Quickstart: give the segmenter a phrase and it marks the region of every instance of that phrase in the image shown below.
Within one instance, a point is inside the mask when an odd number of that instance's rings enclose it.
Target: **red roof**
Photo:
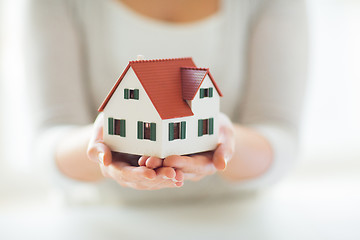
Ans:
[[[207,74],[209,76],[214,86],[218,92],[220,96],[223,96],[212,76],[210,73],[208,68],[186,67],[182,67],[181,70],[182,87],[182,91],[183,99],[188,100],[193,100]]]
[[[201,68],[197,68],[191,58],[176,58],[174,59],[144,60],[130,61],[123,73],[115,84],[106,98],[100,107],[98,111],[103,111],[105,107],[119,85],[129,68],[132,68],[159,114],[162,119],[166,119],[177,118],[194,115],[189,106],[185,100],[192,100],[199,88],[207,73],[221,97],[222,95],[211,75],[208,69]]]

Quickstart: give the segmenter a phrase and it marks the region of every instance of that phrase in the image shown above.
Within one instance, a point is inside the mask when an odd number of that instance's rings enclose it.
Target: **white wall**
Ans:
[[[311,68],[309,90],[304,119],[303,136],[303,147],[302,154],[307,158],[319,163],[323,162],[336,161],[344,164],[355,156],[360,156],[360,43],[360,1],[354,0],[308,0],[309,5],[311,57],[310,68]]]
[[[207,151],[215,149],[218,143],[218,136],[217,132],[218,126],[218,114],[220,105],[219,100],[219,96],[217,92],[208,75],[207,75],[204,80],[200,86],[200,88],[206,88],[213,87],[213,97],[200,99],[200,91],[197,92],[194,98],[191,102],[192,111],[194,114],[194,116],[189,117],[165,120],[163,126],[163,135],[164,143],[163,156],[167,156],[176,154],[178,155],[194,153],[198,152]],[[171,141],[168,141],[168,124],[171,122],[179,122],[182,121],[186,121],[186,139],[179,139]],[[214,134],[210,135],[204,135],[198,138],[198,119],[205,119],[207,118],[214,118]]]
[[[145,153],[155,156],[161,156],[161,151],[162,145],[159,137],[162,136],[161,121],[160,117],[142,85],[139,81],[132,68],[130,67],[123,79],[110,100],[104,110],[104,126],[105,126],[104,137],[105,142],[114,150],[122,152],[141,155]],[[144,139],[137,139],[137,121],[152,122],[156,123],[156,141],[152,141]],[[105,134],[108,132],[107,125],[108,127],[107,118],[109,117],[126,120],[126,137],[122,137],[115,135],[111,135]],[[139,89],[139,100],[130,99],[126,100],[124,98],[124,88],[133,89]]]

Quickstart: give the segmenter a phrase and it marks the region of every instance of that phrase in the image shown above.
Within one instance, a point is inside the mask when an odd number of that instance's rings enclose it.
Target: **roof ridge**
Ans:
[[[129,63],[133,63],[150,62],[159,62],[168,61],[183,60],[187,60],[191,59],[192,61],[192,58],[190,57],[181,57],[179,58],[172,58],[156,59],[151,59],[135,60],[129,61]]]
[[[181,69],[190,70],[200,70],[209,71],[209,68],[194,67],[181,67]]]

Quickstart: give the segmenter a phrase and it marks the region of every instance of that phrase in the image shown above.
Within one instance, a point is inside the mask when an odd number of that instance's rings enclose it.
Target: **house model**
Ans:
[[[175,58],[173,59],[141,60],[130,61],[125,69],[98,110],[104,113],[104,141],[113,151],[139,155],[154,156],[164,158],[170,155],[180,155],[196,153],[215,149],[218,143],[218,118],[221,93],[208,68],[198,68],[191,58]]]

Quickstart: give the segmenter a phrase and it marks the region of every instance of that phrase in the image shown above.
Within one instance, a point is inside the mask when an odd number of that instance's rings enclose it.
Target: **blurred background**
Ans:
[[[247,239],[360,239],[359,227],[360,221],[360,0],[308,0],[310,27],[310,80],[303,122],[300,158],[297,168],[284,180],[258,197],[244,199],[242,204],[230,203],[225,210],[214,207],[212,212],[196,210],[196,204],[192,207],[178,206],[183,210],[179,216],[170,218],[170,222],[176,220],[189,239],[203,239],[194,237],[198,233],[209,239],[216,239],[228,231],[236,231]],[[155,230],[146,226],[145,222],[157,220],[161,226],[168,226],[163,236],[158,236],[153,239],[165,237],[181,238],[172,234],[178,230],[166,219],[171,209],[123,209],[112,206],[88,206],[64,208],[60,195],[54,190],[46,180],[46,171],[35,170],[29,158],[32,135],[27,116],[31,115],[24,98],[27,90],[25,86],[26,79],[22,55],[21,43],[24,39],[22,22],[25,0],[1,0],[0,5],[0,110],[0,239],[19,239],[26,235],[46,238],[95,239],[99,238],[112,239],[122,235],[127,239],[139,239],[136,226],[143,222],[145,226],[141,228],[152,234],[157,235]],[[223,222],[222,228],[208,227],[217,223],[211,221],[206,226],[200,222],[215,216]],[[194,224],[185,221],[187,215],[195,211],[199,211]],[[121,218],[126,213],[127,218]]]

